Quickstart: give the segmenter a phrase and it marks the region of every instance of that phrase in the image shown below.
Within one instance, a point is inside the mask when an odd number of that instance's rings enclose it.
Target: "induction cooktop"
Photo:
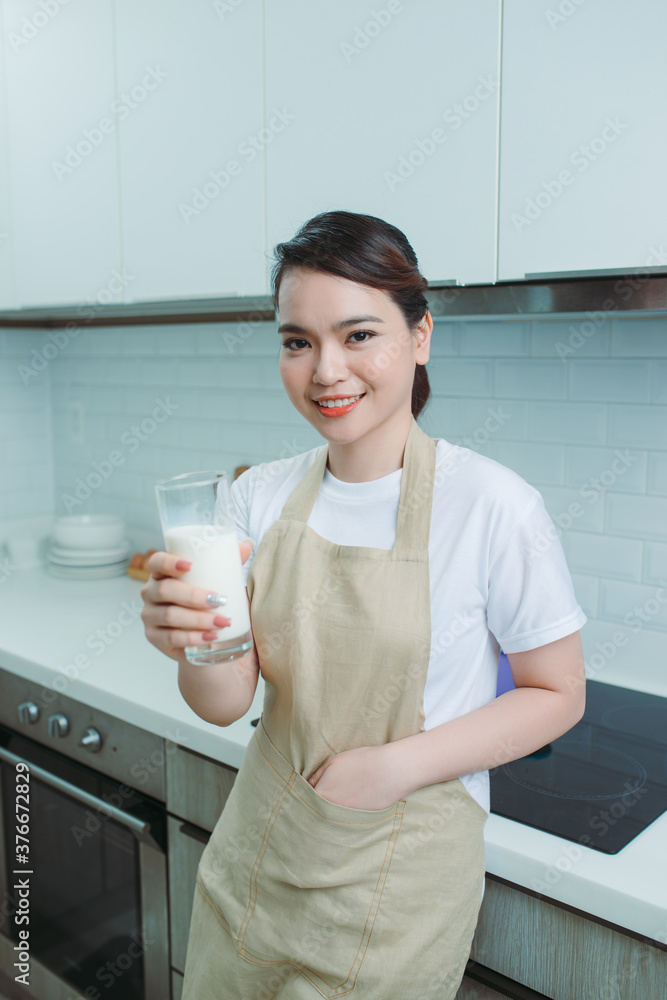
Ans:
[[[609,854],[616,854],[667,809],[667,698],[590,680],[586,684],[586,708],[583,718],[564,735],[532,754],[490,770],[490,804],[492,812]]]

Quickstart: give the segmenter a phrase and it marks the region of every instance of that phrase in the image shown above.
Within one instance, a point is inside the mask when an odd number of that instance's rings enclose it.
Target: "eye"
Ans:
[[[282,343],[282,347],[286,348],[289,351],[298,350],[298,347],[292,347],[293,344],[303,345],[308,343],[305,340],[296,338],[292,338],[287,340]]]
[[[356,331],[349,335],[351,337],[364,336],[362,337],[372,338],[376,336],[376,334],[370,331]],[[362,341],[355,341],[355,343],[364,343],[368,342],[366,339]]]

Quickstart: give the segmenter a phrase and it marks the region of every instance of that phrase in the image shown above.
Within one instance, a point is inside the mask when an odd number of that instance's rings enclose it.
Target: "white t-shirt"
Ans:
[[[471,450],[438,438],[429,550],[432,640],[424,697],[425,730],[479,708],[496,697],[499,647],[507,653],[527,650],[557,640],[580,629],[587,620],[576,599],[560,542],[538,491],[511,470]],[[371,482],[350,483],[338,480],[326,469],[308,524],[317,533],[336,544],[390,549],[394,547],[402,468]],[[238,539],[252,538],[258,546],[266,530],[278,519],[289,495],[327,444],[292,457],[252,466],[231,485]],[[489,778],[487,770],[460,776],[467,790],[489,812]],[[244,565],[245,579],[256,549]]]

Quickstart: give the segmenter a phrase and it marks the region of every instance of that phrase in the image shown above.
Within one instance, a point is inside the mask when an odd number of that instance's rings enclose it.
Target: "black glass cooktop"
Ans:
[[[667,809],[667,698],[588,680],[586,711],[579,723],[562,736],[535,753],[490,770],[490,803],[492,812],[609,854],[618,852]]]

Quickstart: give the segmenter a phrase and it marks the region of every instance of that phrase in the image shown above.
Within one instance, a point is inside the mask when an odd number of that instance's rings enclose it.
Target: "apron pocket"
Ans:
[[[321,797],[301,774],[293,770],[280,796],[275,800],[274,821],[269,823],[251,872],[246,897],[249,903],[236,940],[241,954],[267,962],[289,961],[328,998],[351,991],[363,962],[377,918],[405,806],[404,799],[384,810],[360,810],[335,804]]]

